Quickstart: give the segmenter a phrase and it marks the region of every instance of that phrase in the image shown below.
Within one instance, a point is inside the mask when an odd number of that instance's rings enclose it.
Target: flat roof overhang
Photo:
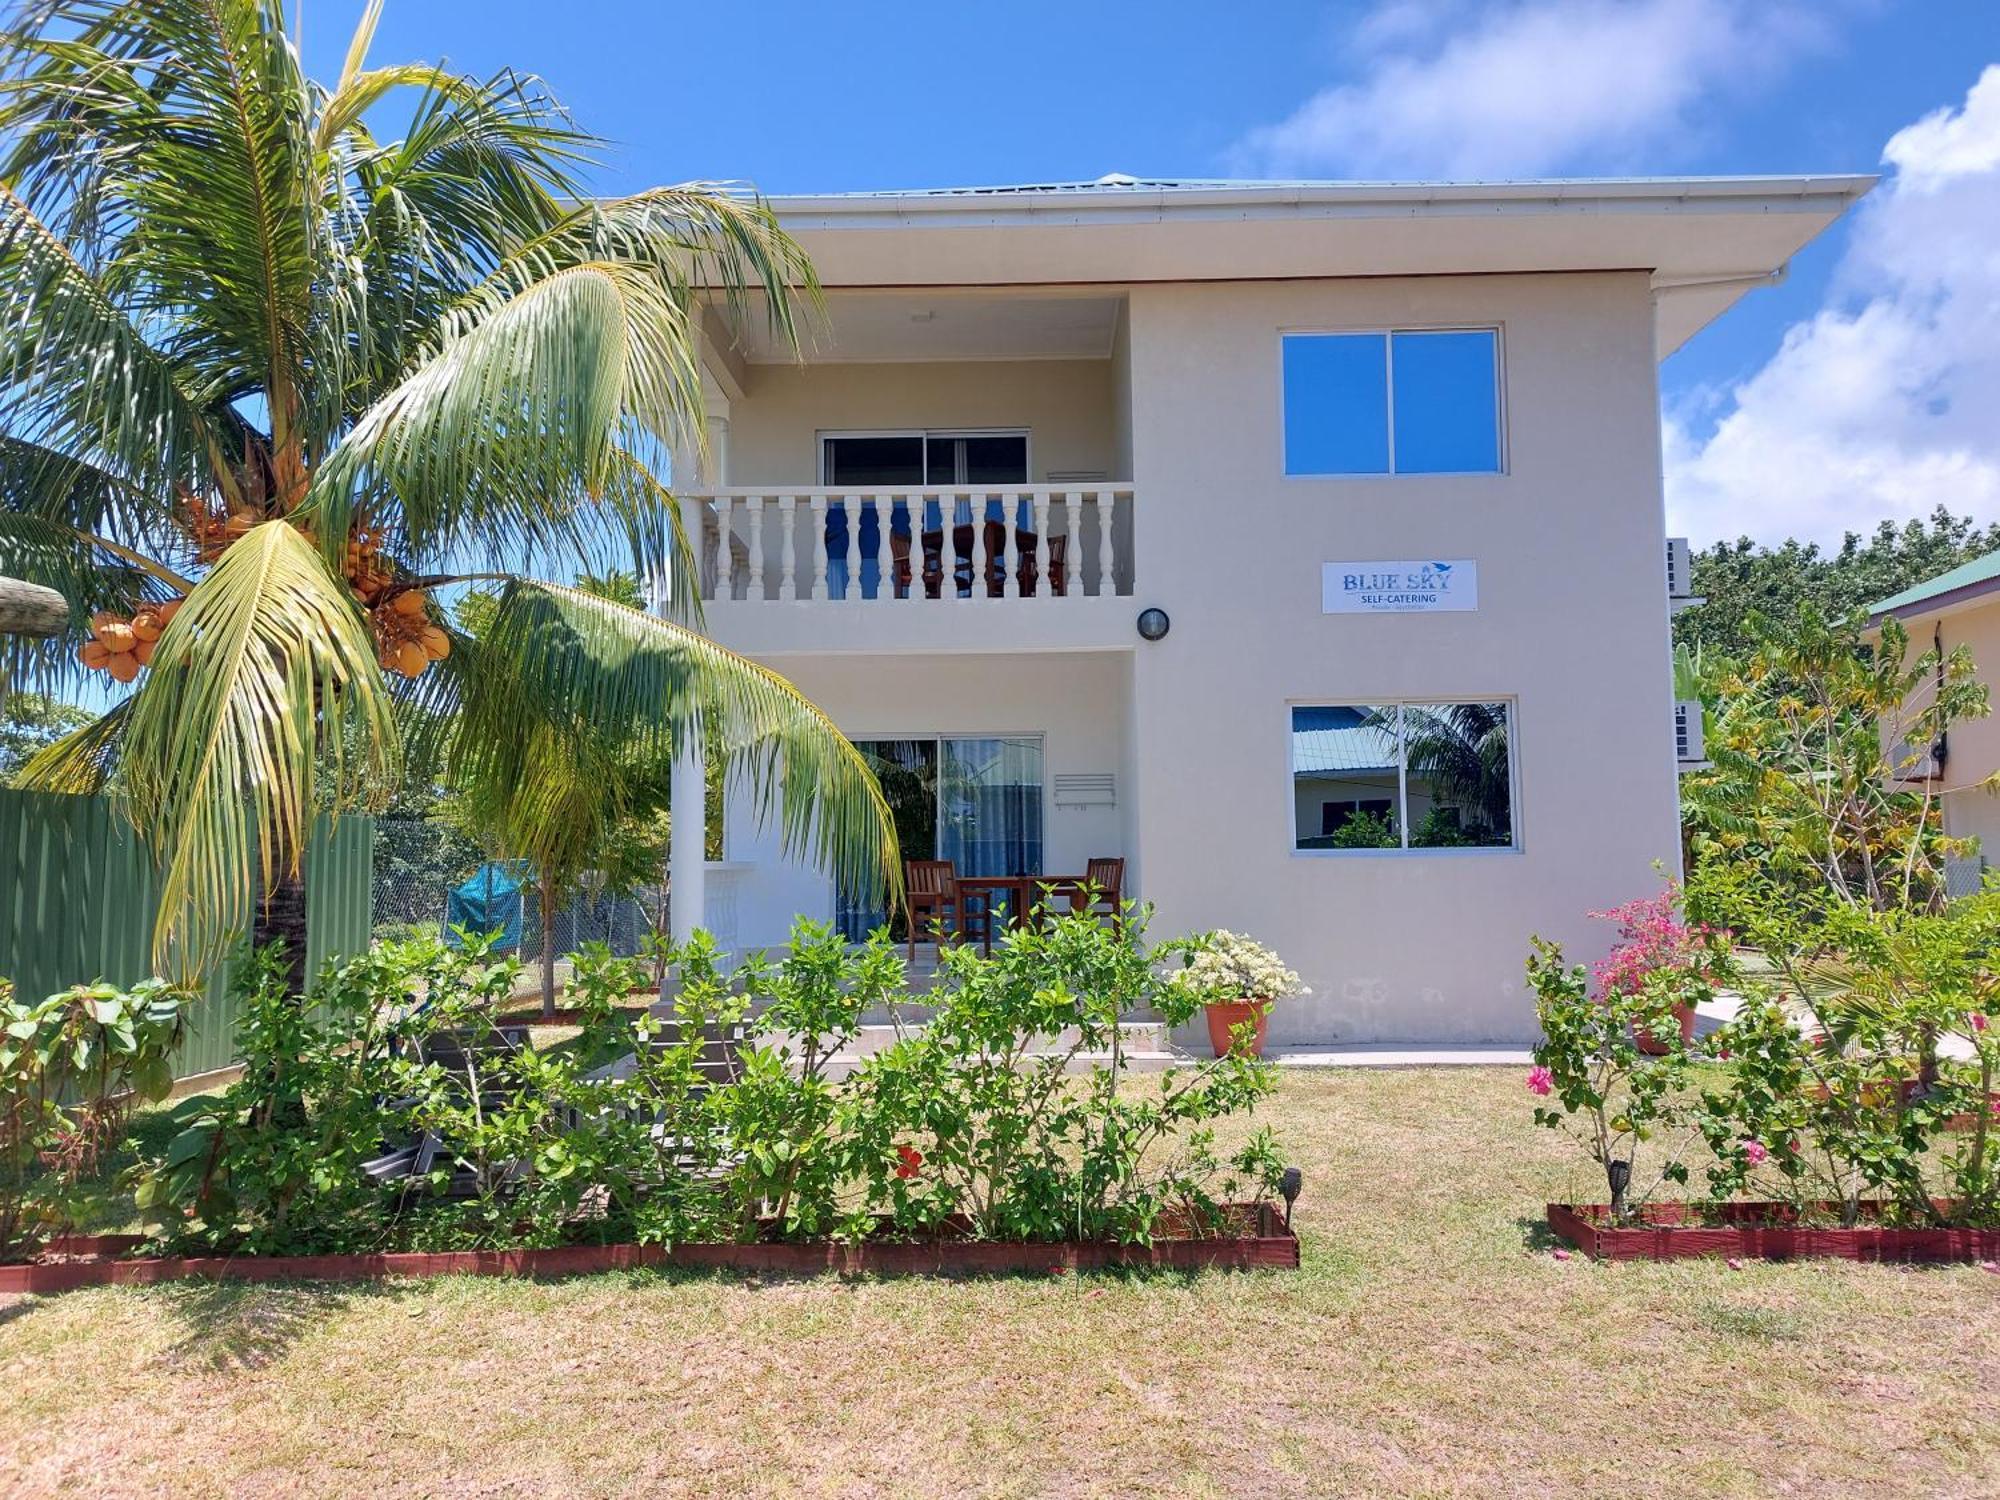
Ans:
[[[1270,184],[1141,188],[1110,186],[773,197],[770,201],[788,230],[801,241],[827,288],[1054,286],[1184,281],[1615,271],[1646,272],[1656,288],[1658,354],[1669,354],[1755,286],[1780,278],[1790,258],[1875,185],[1875,176],[1857,175],[1488,183]]]

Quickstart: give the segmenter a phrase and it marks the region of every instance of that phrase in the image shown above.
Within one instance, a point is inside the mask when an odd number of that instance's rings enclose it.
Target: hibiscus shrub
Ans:
[[[1622,944],[1592,977],[1538,938],[1527,966],[1543,1034],[1528,1081],[1538,1124],[1572,1132],[1605,1175],[1614,1217],[1632,1219],[1663,1182],[1689,1183],[1691,1153],[1705,1147],[1707,1201],[1776,1201],[1794,1214],[1855,1224],[1865,1213],[1891,1223],[2000,1224],[2000,1034],[1987,1021],[2000,999],[2000,890],[1986,891],[1939,909],[1877,908],[1830,901],[1803,920],[1794,893],[1753,871],[1730,871],[1727,894],[1756,962],[1736,960],[1723,933],[1674,920],[1663,901],[1621,907]],[[1671,1017],[1727,988],[1735,1013],[1703,1040],[1698,1054],[1683,1046]],[[1665,1043],[1664,1056],[1646,1057],[1635,1043],[1641,1032]],[[1655,1155],[1643,1186],[1636,1181],[1643,1145]],[[1692,899],[1714,901],[1713,874]]]
[[[275,1253],[550,1244],[578,1241],[851,1238],[880,1234],[1145,1241],[1167,1223],[1192,1233],[1223,1230],[1225,1202],[1274,1192],[1283,1167],[1267,1132],[1229,1153],[1216,1146],[1215,1121],[1252,1108],[1272,1085],[1269,1066],[1236,1056],[1139,1078],[1129,1073],[1120,1023],[1142,1016],[1177,1024],[1199,1007],[1200,988],[1171,982],[1162,969],[1194,944],[1144,945],[1144,914],[1134,909],[1122,932],[1078,915],[1009,936],[990,957],[948,949],[927,1005],[935,1014],[866,1057],[855,1050],[866,1017],[903,1015],[904,968],[885,932],[852,947],[825,924],[798,922],[784,957],[725,968],[705,933],[670,953],[680,981],[665,1005],[631,1006],[641,965],[595,949],[577,955],[568,1007],[584,1021],[579,1036],[541,1049],[517,1046],[496,1020],[519,971],[475,941],[456,951],[430,940],[390,945],[324,972],[304,1008],[268,973],[247,1001],[239,1039],[245,1074],[151,1164],[141,1195],[165,1248]]]

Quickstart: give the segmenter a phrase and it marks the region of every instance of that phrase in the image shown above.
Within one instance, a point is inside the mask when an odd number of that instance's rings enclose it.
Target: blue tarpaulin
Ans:
[[[462,884],[448,893],[445,923],[445,941],[454,947],[461,946],[454,928],[462,927],[474,933],[500,932],[499,949],[518,948],[521,937],[522,903],[520,882],[502,865],[487,863]]]

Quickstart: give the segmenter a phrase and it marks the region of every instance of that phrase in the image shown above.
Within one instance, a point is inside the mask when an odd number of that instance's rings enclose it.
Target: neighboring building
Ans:
[[[1653,889],[1679,853],[1667,573],[1661,480],[1658,361],[1786,263],[1873,182],[1844,177],[1469,185],[1139,182],[777,199],[827,287],[826,314],[799,363],[755,321],[735,340],[715,314],[704,321],[709,460],[679,455],[675,483],[700,544],[709,631],[791,678],[877,759],[912,853],[937,852],[967,873],[1081,872],[1090,856],[1124,856],[1128,893],[1157,905],[1156,933],[1226,925],[1271,943],[1313,990],[1273,1014],[1277,1040],[1522,1040],[1535,1029],[1521,963],[1535,931],[1594,957],[1607,932],[1584,915]],[[699,908],[727,946],[779,944],[795,911],[865,929],[880,903],[848,902],[733,808]],[[1393,847],[1341,847],[1380,825]],[[683,857],[676,891],[703,878]]]
[[[1979,841],[1978,852],[1947,865],[1947,887],[1954,897],[1977,890],[1989,861],[2000,851],[2000,797],[1986,785],[2000,770],[2000,716],[1958,723],[1934,746],[1906,749],[1894,757],[1906,778],[1926,781],[1938,798],[1946,835]],[[1978,676],[2000,703],[2000,552],[1996,550],[1870,606],[1871,625],[1877,627],[1893,615],[1907,630],[1912,657],[1935,648],[1943,655],[1963,646],[1970,651]]]

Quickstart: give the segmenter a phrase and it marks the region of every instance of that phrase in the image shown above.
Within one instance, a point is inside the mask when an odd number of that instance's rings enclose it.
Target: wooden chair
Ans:
[[[1100,857],[1088,859],[1085,879],[1089,904],[1087,909],[1101,918],[1108,918],[1114,930],[1123,932],[1123,881],[1125,862],[1124,857]]]
[[[964,914],[954,863],[948,860],[906,860],[905,865],[905,904],[908,921],[908,955],[913,962],[920,932],[928,927],[941,946],[947,932],[955,935],[961,930]]]

